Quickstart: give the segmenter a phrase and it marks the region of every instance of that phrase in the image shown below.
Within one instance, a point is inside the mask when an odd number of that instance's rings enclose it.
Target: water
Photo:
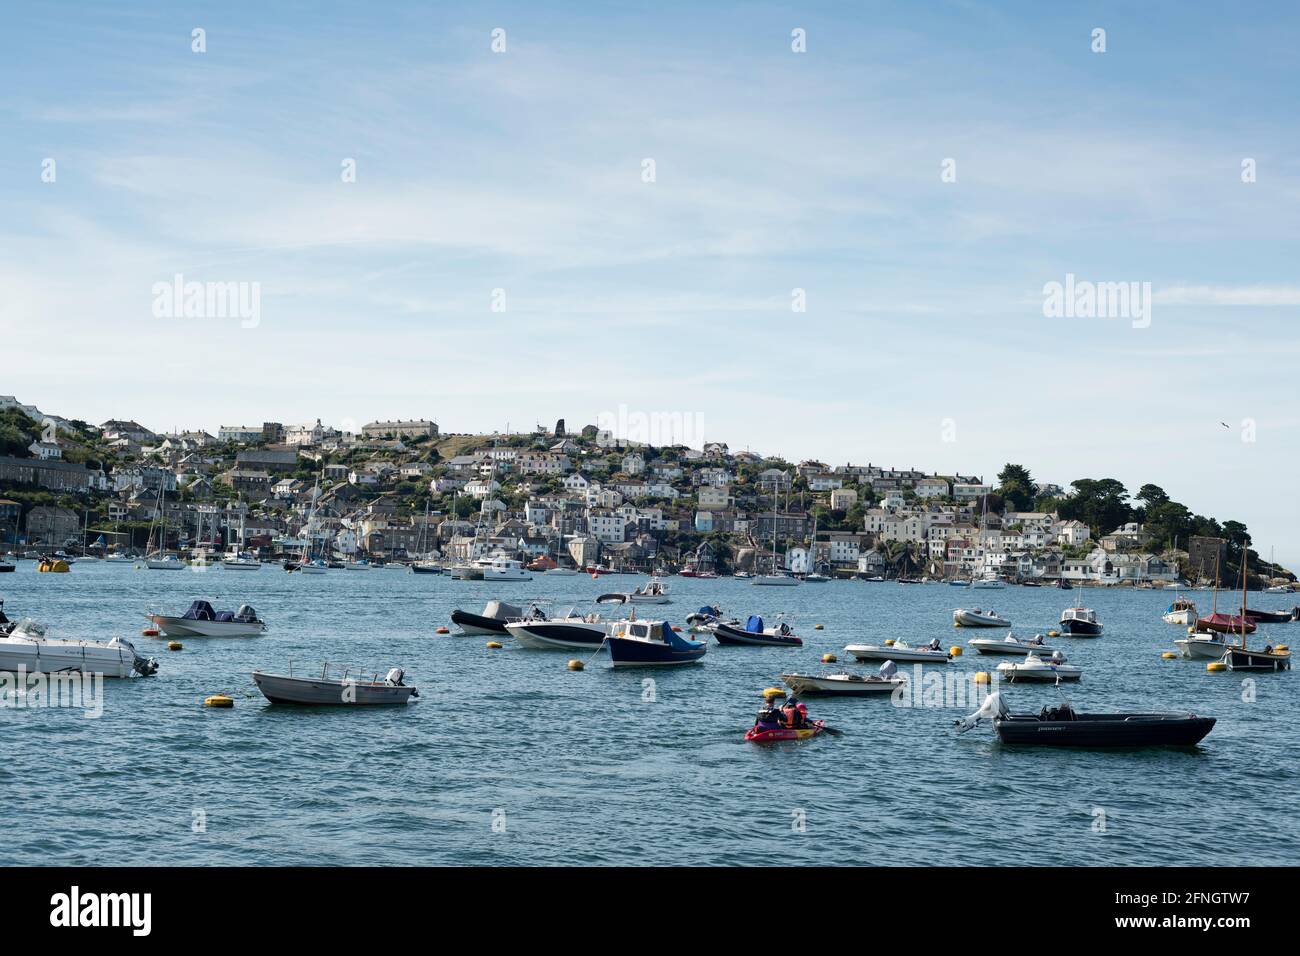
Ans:
[[[1170,592],[1027,589],[996,591],[854,582],[758,589],[743,581],[671,579],[674,604],[640,612],[677,621],[705,602],[734,613],[791,611],[807,644],[801,650],[712,647],[702,665],[669,671],[612,671],[602,656],[581,673],[566,670],[568,653],[485,647],[487,638],[435,635],[455,606],[478,611],[489,598],[583,600],[644,581],[630,576],[542,578],[526,583],[490,584],[380,570],[301,576],[268,566],[257,572],[162,572],[82,561],[67,575],[40,575],[29,560],[0,581],[9,617],[32,615],[63,636],[126,637],[162,663],[154,679],[105,682],[105,714],[95,721],[70,710],[0,710],[8,758],[0,763],[0,864],[892,864],[1025,864],[1029,865],[1294,864],[1300,857],[1300,828],[1287,803],[1296,790],[1300,717],[1294,673],[1257,675],[1255,702],[1243,701],[1243,674],[1207,674],[1203,663],[1159,659],[1182,630],[1159,620]],[[954,630],[950,611],[961,604],[992,607],[1015,623],[1018,636],[1047,631],[1080,593],[1107,627],[1101,640],[1056,640],[1085,671],[1083,681],[1065,691],[1082,710],[1193,710],[1219,719],[1201,747],[1187,751],[1075,752],[1000,746],[987,725],[957,739],[950,722],[972,708],[900,709],[885,699],[812,700],[809,707],[847,735],[773,747],[743,743],[761,692],[785,669],[817,670],[820,655],[854,641],[942,639],[946,645],[1005,631]],[[376,672],[403,665],[423,700],[407,707],[352,711],[271,706],[256,692],[251,669],[283,670],[290,659],[300,668],[329,660]],[[271,627],[263,638],[186,640],[182,653],[139,635],[147,607],[178,613],[196,597],[226,608],[251,602]],[[1015,710],[1035,710],[1060,696],[1051,686],[1017,685],[1006,693]],[[999,659],[968,654],[947,667],[965,673],[994,667]],[[204,709],[201,699],[219,691],[236,697],[234,710]],[[1263,633],[1295,644],[1300,625],[1268,625]],[[1291,606],[1292,596],[1253,595],[1259,607]],[[656,680],[654,703],[642,701],[646,677]]]

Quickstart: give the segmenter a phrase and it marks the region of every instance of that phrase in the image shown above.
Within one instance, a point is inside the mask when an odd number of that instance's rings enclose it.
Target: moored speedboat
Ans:
[[[28,674],[72,672],[101,674],[106,677],[125,678],[135,675],[149,676],[156,672],[158,664],[154,659],[141,657],[130,642],[120,638],[99,642],[48,638],[45,626],[25,617],[0,639],[0,671],[16,672],[21,668]]]
[[[256,556],[246,551],[236,551],[226,555],[221,561],[222,568],[232,570],[260,570],[262,563]]]
[[[668,666],[688,664],[700,661],[707,651],[707,643],[688,640],[677,635],[665,621],[627,620],[613,623],[606,640],[613,667],[654,666]]]
[[[981,654],[990,655],[1007,655],[1024,656],[1030,654],[1052,654],[1055,649],[1045,644],[1041,635],[1037,635],[1032,639],[1026,640],[1017,638],[1009,634],[1001,641],[991,638],[977,638],[969,640],[967,644]]]
[[[252,677],[259,690],[270,702],[285,704],[342,706],[406,704],[411,697],[418,697],[418,688],[403,683],[404,671],[400,668],[391,668],[382,680],[376,675],[370,679],[348,676],[346,672],[339,678],[329,677],[327,663],[319,677],[298,676],[293,674],[279,675],[253,670]]]
[[[961,627],[1010,627],[1012,622],[1000,616],[993,610],[986,611],[979,608],[964,609],[960,608],[953,611],[954,625]]]
[[[803,642],[783,620],[772,626],[765,626],[762,617],[752,614],[744,625],[737,620],[715,622],[707,628],[721,645],[779,646],[788,647],[802,646]]]
[[[1059,746],[1096,747],[1190,746],[1198,743],[1214,728],[1215,719],[1188,713],[1127,713],[1089,714],[1076,712],[1070,704],[1046,706],[1036,715],[1010,713],[1000,693],[989,694],[977,712],[955,722],[960,733],[973,729],[981,719],[990,719],[1000,740],[1005,743]]]
[[[482,567],[482,576],[484,581],[500,582],[505,581],[532,581],[532,573],[523,567],[520,561],[503,557],[496,557]]]
[[[1103,631],[1103,627],[1097,620],[1096,612],[1091,609],[1079,607],[1071,607],[1062,612],[1060,623],[1060,631],[1063,636],[1078,637],[1099,637]]]
[[[1065,662],[1064,657],[1058,649],[1050,658],[1042,658],[1032,652],[1019,662],[1005,662],[998,665],[996,669],[1000,676],[1009,682],[1025,681],[1038,682],[1078,681],[1082,675],[1082,668]]]
[[[1179,648],[1183,657],[1187,659],[1208,659],[1217,660],[1223,657],[1228,645],[1225,635],[1213,633],[1199,633],[1193,631],[1184,638],[1175,640],[1174,644]]]
[[[919,647],[913,647],[898,639],[890,645],[879,646],[875,645],[855,644],[846,645],[844,650],[860,661],[890,660],[898,661],[945,663],[951,661],[950,652],[942,650],[940,641],[936,638],[927,645]]]
[[[571,609],[560,615],[549,617],[538,614],[506,623],[506,632],[522,646],[540,649],[578,649],[597,650],[604,642],[610,625],[609,621],[594,613],[583,615]]]
[[[796,694],[802,696],[878,696],[892,693],[907,682],[905,677],[898,676],[896,665],[887,661],[881,666],[879,674],[858,675],[845,672],[816,676],[794,672],[781,674],[781,679]]]
[[[178,617],[155,614],[147,615],[156,627],[169,637],[183,636],[226,637],[253,636],[266,632],[266,624],[258,618],[256,611],[247,604],[241,605],[236,612],[216,612],[210,603],[204,600],[195,600],[183,615]]]

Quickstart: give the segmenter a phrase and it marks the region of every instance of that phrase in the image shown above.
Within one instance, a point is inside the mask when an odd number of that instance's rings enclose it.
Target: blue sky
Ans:
[[[10,12],[1,38],[0,325],[6,352],[4,393],[86,420],[133,417],[152,427],[430,416],[451,432],[591,421],[617,408],[688,416],[704,437],[785,455],[991,474],[1010,459],[1057,483],[1084,476],[1157,483],[1199,512],[1247,521],[1258,545],[1300,564],[1295,371],[1300,360],[1300,154],[1296,10],[1285,4],[797,4],[607,4],[450,4],[426,5],[138,3],[115,10],[92,4],[29,5]],[[1042,286],[1070,273],[1087,280],[1151,282],[1154,304],[1149,329],[1122,319],[1044,318]],[[261,316],[255,329],[228,318],[160,319],[151,314],[152,286],[181,272],[189,280],[260,282]],[[807,53],[790,51],[792,29],[807,30]],[[206,29],[207,53],[191,52],[192,28]],[[792,289],[806,289],[807,312],[791,312]],[[1106,53],[1090,51],[1093,28],[1106,29]],[[489,49],[492,29],[506,30],[506,53]],[[356,183],[341,182],[343,159],[357,160]],[[1240,181],[1245,157],[1257,161],[1257,182]],[[505,289],[506,312],[491,311],[492,289]],[[57,161],[55,183],[40,181],[45,158]],[[940,181],[944,159],[956,160],[956,182]],[[655,160],[655,182],[642,182],[643,159]]]

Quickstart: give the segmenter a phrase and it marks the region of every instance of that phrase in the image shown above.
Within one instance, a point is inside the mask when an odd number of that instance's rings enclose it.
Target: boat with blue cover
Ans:
[[[266,625],[249,604],[241,605],[237,611],[216,611],[208,601],[196,599],[181,617],[153,614],[147,615],[155,626],[169,637],[182,636],[208,636],[212,637],[253,636],[266,632]]]
[[[761,616],[751,615],[743,626],[735,619],[725,622],[716,622],[708,628],[721,645],[772,646],[798,647],[803,645],[803,640],[794,634],[788,623],[780,621],[774,626],[766,627]]]
[[[707,650],[707,643],[685,639],[674,632],[669,624],[663,621],[641,620],[614,621],[606,640],[613,667],[671,666],[695,663],[703,658]]]

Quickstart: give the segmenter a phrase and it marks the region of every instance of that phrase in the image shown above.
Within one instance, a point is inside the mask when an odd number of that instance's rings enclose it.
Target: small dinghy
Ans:
[[[258,618],[256,611],[249,604],[242,605],[235,611],[216,611],[209,602],[196,599],[182,616],[177,617],[154,614],[147,615],[150,621],[168,637],[214,637],[253,636],[266,632],[266,624]]]
[[[524,619],[525,613],[522,608],[497,600],[488,601],[480,615],[458,609],[452,610],[451,621],[458,626],[464,635],[502,635],[507,633],[507,622]]]
[[[404,670],[395,667],[389,670],[382,680],[376,675],[371,678],[352,677],[345,671],[341,677],[330,677],[327,662],[318,677],[297,676],[292,673],[292,663],[288,675],[278,675],[257,671],[252,672],[253,681],[269,702],[284,704],[346,706],[406,704],[410,698],[419,696],[417,688],[403,683]]]
[[[16,673],[21,668],[28,674],[69,672],[94,673],[113,678],[127,678],[135,675],[150,676],[156,672],[158,665],[155,659],[141,657],[129,641],[119,638],[102,642],[47,638],[45,626],[25,617],[0,638],[0,671]]]
[[[950,659],[950,652],[943,650],[939,639],[935,638],[928,645],[913,647],[900,640],[896,640],[892,645],[882,646],[858,644],[845,645],[844,650],[860,661],[897,661],[947,663]]]
[[[691,633],[707,633],[712,625],[721,620],[723,612],[718,606],[702,606],[699,610],[687,615],[686,622],[689,626]]]
[[[1091,609],[1079,607],[1073,607],[1065,610],[1062,614],[1060,620],[1060,631],[1063,636],[1076,637],[1100,637],[1104,628],[1097,620],[1096,612]]]
[[[1010,683],[1019,682],[1043,682],[1052,683],[1070,681],[1078,681],[1082,675],[1082,667],[1066,663],[1064,655],[1057,649],[1050,658],[1041,658],[1036,654],[1030,653],[1022,662],[1005,662],[998,665],[996,669],[999,675]]]
[[[817,676],[796,673],[782,673],[781,680],[796,694],[802,696],[843,696],[858,697],[888,695],[907,683],[906,678],[897,675],[897,666],[891,661],[885,661],[878,674],[858,675],[845,672]]]
[[[745,735],[744,740],[751,742],[774,742],[802,740],[818,736],[824,732],[840,733],[827,727],[824,720],[808,721],[806,707],[793,697],[783,706],[778,708],[770,699],[758,713],[754,725]]]
[[[664,585],[658,577],[652,577],[648,583],[630,592],[604,594],[597,598],[597,603],[622,602],[650,605],[663,605],[671,603],[668,586]]]
[[[953,611],[953,617],[954,625],[961,627],[1010,627],[1012,622],[1001,617],[993,610],[985,611],[979,608],[964,609],[960,608]]]
[[[613,667],[671,666],[695,663],[701,660],[707,651],[707,643],[688,640],[677,635],[665,621],[626,620],[612,623],[606,640]]]
[[[1200,742],[1215,725],[1216,719],[1192,714],[1154,713],[1085,714],[1076,712],[1069,703],[1045,707],[1037,714],[1010,714],[999,692],[988,696],[977,712],[955,722],[961,734],[975,727],[981,719],[990,719],[999,738],[1003,743],[1098,748],[1164,746],[1191,746]]]
[[[781,621],[771,627],[765,627],[762,617],[752,614],[743,626],[736,620],[715,623],[709,629],[720,645],[768,646],[799,647],[803,645],[802,639],[794,634],[788,623]]]
[[[1013,655],[1024,656],[1030,654],[1045,653],[1050,655],[1055,650],[1043,642],[1043,636],[1040,634],[1029,640],[1020,639],[1009,634],[1001,641],[991,638],[977,638],[969,640],[967,644],[983,655]]]

